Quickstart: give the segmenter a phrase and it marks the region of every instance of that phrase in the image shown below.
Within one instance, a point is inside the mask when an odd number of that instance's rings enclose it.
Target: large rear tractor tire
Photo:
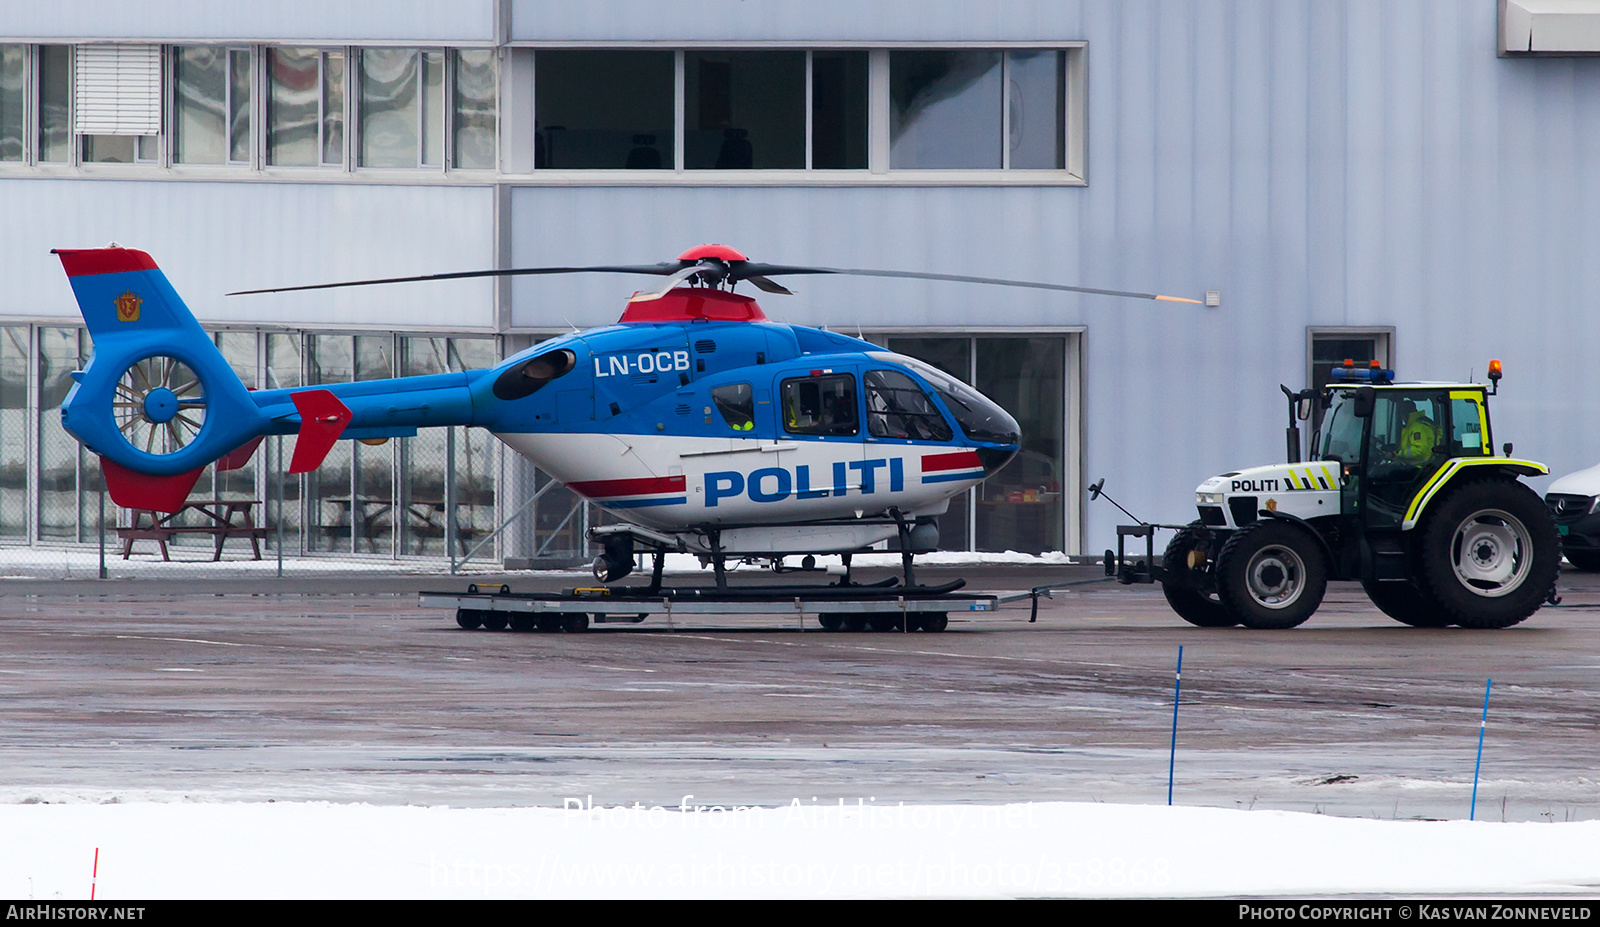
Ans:
[[[1558,530],[1544,502],[1529,487],[1509,479],[1478,479],[1457,484],[1435,506],[1422,530],[1419,585],[1460,627],[1484,629],[1505,628],[1524,620],[1537,610],[1556,582],[1561,554]]]
[[[1437,602],[1421,593],[1414,584],[1408,581],[1387,581],[1363,580],[1362,585],[1372,603],[1386,615],[1409,626],[1423,628],[1444,628],[1454,623],[1454,619],[1440,607]]]
[[[1327,570],[1324,555],[1316,538],[1299,525],[1276,519],[1265,519],[1235,531],[1219,552],[1216,577],[1219,599],[1247,628],[1273,630],[1292,628],[1306,621],[1316,610],[1325,594]]]
[[[1197,521],[1177,532],[1167,546],[1162,563],[1162,591],[1173,611],[1186,621],[1196,626],[1210,628],[1231,627],[1240,623],[1239,617],[1221,603],[1214,595],[1215,582],[1207,568],[1212,552],[1213,534]]]

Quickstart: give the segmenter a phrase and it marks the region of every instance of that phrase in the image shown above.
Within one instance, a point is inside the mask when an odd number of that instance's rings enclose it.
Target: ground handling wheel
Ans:
[[[1453,619],[1432,599],[1426,596],[1410,581],[1387,581],[1363,580],[1362,585],[1372,603],[1386,615],[1402,623],[1418,628],[1444,628],[1453,624]]]
[[[511,630],[518,632],[529,632],[534,630],[536,626],[536,621],[533,613],[520,612],[510,614],[509,621]]]
[[[1315,536],[1295,523],[1268,517],[1234,532],[1224,545],[1217,558],[1216,580],[1219,599],[1247,628],[1276,630],[1297,627],[1314,613],[1325,594],[1327,569],[1322,550]]]
[[[1504,628],[1522,621],[1538,609],[1556,581],[1561,555],[1558,532],[1546,506],[1530,488],[1513,480],[1492,477],[1459,483],[1436,503],[1422,530],[1419,584],[1460,627],[1483,629]]]
[[[903,630],[903,616],[898,614],[873,614],[868,617],[868,627],[875,632],[883,632]]]
[[[1201,628],[1231,627],[1240,623],[1239,617],[1215,598],[1215,580],[1208,567],[1213,561],[1214,534],[1197,521],[1178,531],[1167,546],[1162,563],[1162,591],[1170,606],[1184,620]]]
[[[820,613],[818,616],[818,623],[825,631],[834,632],[841,630],[844,623],[844,617],[836,613]]]
[[[563,631],[576,633],[588,631],[590,622],[588,614],[580,613],[561,613],[560,624]]]
[[[914,629],[920,631],[933,633],[944,632],[948,626],[948,613],[925,612],[916,617]]]
[[[482,612],[473,609],[459,608],[456,613],[456,620],[460,628],[467,630],[479,629],[482,625]]]
[[[484,610],[479,612],[484,629],[492,631],[502,631],[509,625],[509,615],[505,612]]]

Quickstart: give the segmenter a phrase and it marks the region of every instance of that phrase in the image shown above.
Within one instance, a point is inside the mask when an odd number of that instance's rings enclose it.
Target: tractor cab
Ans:
[[[1494,457],[1487,402],[1489,389],[1481,384],[1399,384],[1376,379],[1365,383],[1337,383],[1326,388],[1320,398],[1324,411],[1320,428],[1312,437],[1309,457],[1314,461],[1337,462],[1341,476],[1341,515],[1359,517],[1367,528],[1408,530],[1415,525],[1424,486],[1450,461]]]

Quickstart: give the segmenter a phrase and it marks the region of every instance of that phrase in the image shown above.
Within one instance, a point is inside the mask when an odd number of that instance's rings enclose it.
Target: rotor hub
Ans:
[[[150,421],[157,424],[163,424],[172,420],[176,415],[179,407],[177,395],[170,389],[165,387],[156,387],[148,392],[144,398],[143,415]]]

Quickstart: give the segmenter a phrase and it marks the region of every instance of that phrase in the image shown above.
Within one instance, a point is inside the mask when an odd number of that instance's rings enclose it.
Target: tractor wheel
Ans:
[[[1362,585],[1372,603],[1386,615],[1402,623],[1418,628],[1445,628],[1455,622],[1433,599],[1423,595],[1412,582],[1363,580]]]
[[[1423,528],[1419,584],[1460,627],[1487,629],[1508,627],[1521,621],[1537,610],[1557,579],[1561,554],[1558,532],[1547,508],[1533,491],[1521,483],[1504,479],[1485,479],[1460,483],[1437,503]]]
[[[1187,622],[1200,627],[1231,627],[1240,623],[1240,619],[1214,596],[1209,588],[1215,585],[1210,573],[1204,568],[1211,552],[1212,532],[1195,522],[1177,532],[1167,547],[1162,562],[1163,575],[1162,586],[1163,593],[1174,612]]]
[[[1600,551],[1581,551],[1567,550],[1563,552],[1566,559],[1571,562],[1574,567],[1581,571],[1588,572],[1600,572]]]
[[[1220,602],[1237,616],[1244,626],[1254,629],[1288,629],[1305,622],[1319,606],[1326,589],[1326,565],[1317,541],[1308,531],[1295,524],[1275,519],[1266,519],[1237,530],[1224,545],[1217,559],[1217,589]]]

